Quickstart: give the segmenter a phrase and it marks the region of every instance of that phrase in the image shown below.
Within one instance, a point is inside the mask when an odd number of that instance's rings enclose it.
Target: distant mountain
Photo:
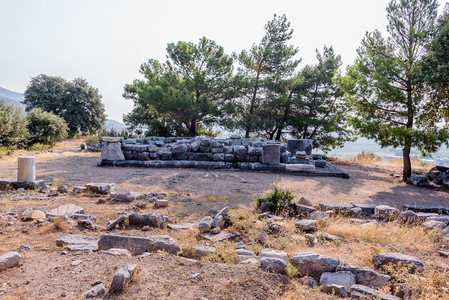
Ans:
[[[25,114],[25,105],[22,103],[24,99],[24,94],[15,92],[4,88],[0,87],[0,100],[4,100],[9,104],[13,104],[14,106],[22,109]],[[110,130],[113,129],[116,131],[120,131],[125,130],[127,126],[124,124],[118,121],[110,119],[106,119],[106,129]]]

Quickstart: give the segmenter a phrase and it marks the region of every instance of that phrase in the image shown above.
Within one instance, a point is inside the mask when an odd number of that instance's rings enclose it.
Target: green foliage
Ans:
[[[345,92],[346,99],[351,110],[350,115],[350,123],[358,133],[368,138],[376,140],[383,147],[390,146],[403,148],[403,179],[405,182],[411,174],[410,149],[415,147],[425,154],[435,152],[441,144],[447,140],[448,132],[437,117],[426,108],[431,105],[432,99],[423,87],[419,80],[422,74],[421,60],[434,30],[434,24],[437,14],[438,3],[434,0],[413,0],[401,1],[391,0],[387,8],[388,30],[390,36],[386,40],[378,30],[367,34],[363,40],[354,65],[348,68],[346,76],[337,79],[338,86]]]
[[[66,137],[67,137],[68,128],[67,124],[64,119],[50,112],[45,111],[39,108],[31,110],[28,114],[27,117],[28,124],[27,125],[30,135],[30,141],[32,144],[39,143],[47,145],[54,145],[58,141]]]
[[[88,145],[93,144],[97,144],[101,142],[101,138],[99,136],[95,135],[90,135],[83,137],[84,143]]]
[[[16,148],[23,148],[26,144],[28,136],[26,125],[26,121],[23,116],[22,112],[19,108],[15,109],[13,105],[9,105],[4,101],[0,99],[0,146],[1,146],[13,149]]]
[[[258,208],[260,207],[263,202],[268,202],[269,207],[271,212],[274,212],[277,216],[283,213],[285,209],[287,209],[289,205],[294,198],[294,193],[290,190],[282,189],[274,185],[273,191],[264,196],[256,198],[256,204]]]
[[[126,85],[123,96],[134,101],[134,110],[124,118],[125,123],[131,126],[131,129],[146,135],[173,136],[194,136],[198,134],[199,128],[205,128],[210,124],[216,122],[221,112],[220,108],[225,100],[230,98],[232,94],[231,84],[233,59],[224,53],[224,49],[211,40],[202,37],[197,44],[186,42],[170,43],[167,47],[167,60],[164,64],[152,59],[140,66],[140,73],[144,76],[145,80],[136,80],[131,84]]]
[[[14,149],[10,148],[11,147],[0,146],[0,158],[1,158],[6,155],[12,155],[14,153]]]
[[[97,133],[104,125],[105,119],[104,106],[101,101],[101,96],[96,88],[90,86],[86,80],[81,78],[77,78],[70,82],[60,77],[50,76],[42,74],[32,78],[30,83],[25,92],[25,98],[24,102],[27,112],[35,108],[39,108],[53,113],[61,117],[67,122],[69,130],[69,135]]]
[[[28,150],[31,151],[44,151],[49,149],[49,145],[44,144],[40,143],[35,143],[31,145]]]
[[[296,277],[296,276],[299,272],[297,268],[293,265],[290,263],[288,263],[287,268],[287,272],[289,276],[289,277],[293,278]]]

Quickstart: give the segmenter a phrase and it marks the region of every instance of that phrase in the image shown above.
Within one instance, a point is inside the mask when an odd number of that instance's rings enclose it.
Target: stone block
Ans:
[[[311,155],[312,149],[313,148],[312,145],[313,141],[310,139],[298,139],[296,140],[288,140],[287,145],[287,149],[290,153],[295,154],[296,154],[297,151],[305,151],[306,153],[306,155]]]
[[[120,270],[116,272],[113,278],[109,291],[109,293],[119,293],[123,291],[129,283],[131,281],[135,278],[140,270],[140,266],[139,266],[135,264],[126,264]]]
[[[315,172],[315,166],[310,164],[287,164],[285,165],[286,171],[297,172]]]
[[[280,145],[278,144],[268,144],[263,146],[262,163],[264,164],[275,165],[279,165],[280,163]]]
[[[147,226],[154,227],[162,229],[165,229],[166,225],[165,219],[163,215],[159,214],[141,214],[133,213],[129,215],[129,225],[132,226],[140,227]]]
[[[26,182],[33,183],[36,181],[35,170],[35,158],[31,156],[19,156],[18,159],[18,169],[17,182]]]

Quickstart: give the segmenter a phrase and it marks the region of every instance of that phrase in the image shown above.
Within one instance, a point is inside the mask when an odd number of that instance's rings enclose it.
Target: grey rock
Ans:
[[[318,211],[314,211],[309,215],[309,219],[314,220],[326,220],[330,218],[330,214],[326,212]]]
[[[354,274],[356,279],[356,283],[373,288],[383,288],[391,278],[391,277],[387,275],[381,274],[369,268],[356,266],[347,264],[342,264],[344,265],[339,265],[336,269],[336,271],[348,271]]]
[[[331,241],[335,242],[337,241],[341,241],[342,238],[325,232],[321,234],[320,233],[319,238],[320,240]]]
[[[448,225],[445,223],[440,221],[434,220],[430,220],[425,222],[421,225],[424,227],[431,230],[439,230],[443,229]]]
[[[111,200],[119,202],[123,202],[128,203],[133,201],[136,200],[144,199],[145,197],[145,195],[141,193],[135,192],[131,192],[123,190],[119,190],[116,192],[112,192],[110,195]]]
[[[204,233],[209,232],[212,226],[213,218],[209,216],[206,216],[202,218],[198,226],[199,231],[202,233]]]
[[[119,226],[129,218],[129,215],[121,215],[121,216],[117,218],[117,219],[110,222],[106,229],[106,231],[110,231],[115,229],[117,225]]]
[[[280,145],[278,144],[267,144],[263,146],[262,161],[263,164],[278,165],[280,164]]]
[[[193,255],[194,258],[200,258],[205,257],[212,254],[216,253],[216,248],[212,247],[205,246],[201,245],[196,245],[195,247],[195,251]]]
[[[307,232],[308,231],[313,231],[315,228],[317,221],[315,220],[301,220],[297,222],[296,221],[295,226],[298,230]]]
[[[157,228],[164,229],[166,228],[166,224],[164,216],[160,214],[141,214],[133,213],[129,215],[129,225],[139,227],[148,226]]]
[[[164,199],[157,199],[154,204],[154,207],[157,208],[164,208],[169,206],[169,201]]]
[[[183,230],[192,230],[198,227],[198,224],[193,222],[186,222],[188,223],[172,224],[167,224],[167,228],[168,228],[174,231]]]
[[[260,257],[267,257],[278,258],[283,260],[287,263],[289,262],[289,258],[287,253],[283,251],[278,250],[274,250],[270,248],[265,248],[267,249],[263,249],[259,254]]]
[[[228,211],[232,208],[228,206],[227,206],[223,208],[219,211],[217,213],[215,216],[215,218],[220,217],[218,216],[223,216],[221,217],[226,218]]]
[[[215,216],[211,224],[212,229],[213,228],[217,228],[218,226],[218,228],[222,227],[224,219],[222,215],[218,215],[218,213],[216,217]]]
[[[419,219],[416,213],[410,210],[408,210],[401,212],[398,216],[398,221],[405,224],[417,224]]]
[[[346,271],[338,271],[336,272],[325,272],[321,275],[320,280],[320,285],[324,287],[328,286],[329,285],[336,285],[343,286],[345,291],[344,295],[345,295],[350,292],[350,287],[354,284],[356,283],[356,278],[354,274],[350,272]]]
[[[84,298],[94,298],[103,296],[105,294],[106,290],[105,286],[101,283],[95,285],[84,294]]]
[[[0,256],[0,271],[3,270],[10,268],[12,268],[16,266],[20,263],[21,257],[19,253],[15,251],[12,251]]]
[[[311,234],[308,233],[304,235],[306,241],[308,245],[313,246],[318,243],[318,239],[312,234]]]
[[[78,220],[78,225],[80,228],[89,230],[94,231],[96,230],[96,226],[95,222],[89,219],[82,219]]]
[[[378,268],[380,268],[389,264],[397,264],[401,263],[401,264],[410,266],[410,271],[414,271],[416,269],[420,271],[424,270],[424,266],[422,262],[417,258],[412,256],[406,255],[399,253],[382,253],[373,257],[373,264]]]
[[[188,150],[188,146],[184,144],[180,144],[172,146],[171,150],[173,154],[181,153],[183,152],[187,152]]]
[[[243,249],[247,246],[242,242],[236,242],[235,245],[236,249]]]
[[[348,290],[345,286],[336,284],[327,284],[327,285],[320,286],[322,290],[327,293],[330,294],[341,297],[346,297],[348,294]]]
[[[393,207],[385,205],[380,205],[375,207],[374,217],[378,219],[384,220],[387,221],[395,220],[399,214],[399,210]]]
[[[89,183],[85,185],[88,191],[89,192],[95,194],[106,195],[115,190],[115,183]]]
[[[262,269],[268,270],[284,274],[288,273],[287,272],[287,264],[283,259],[271,257],[264,257],[259,261],[261,265]]]
[[[128,264],[123,266],[120,270],[116,272],[113,278],[109,291],[111,293],[119,293],[123,291],[129,283],[131,281],[135,278],[140,270],[140,266],[139,266],[135,264]]]
[[[56,240],[56,246],[61,247],[65,247],[71,245],[76,245],[85,247],[90,249],[94,251],[98,249],[98,243],[99,239],[100,238],[74,234],[76,235],[69,235],[61,237]]]
[[[384,293],[382,293],[369,287],[357,284],[353,284],[355,285],[352,285],[350,291],[351,291],[351,295],[358,293],[358,294],[367,295],[375,299],[384,300],[399,300],[400,298]],[[362,299],[360,298],[354,298],[357,299]]]
[[[60,217],[67,216],[69,217],[74,214],[85,214],[84,209],[74,204],[70,203],[68,204],[62,205],[49,211],[47,215],[55,217]]]
[[[311,276],[317,279],[319,279],[322,273],[327,272],[334,272],[336,268],[340,263],[338,259],[328,256],[312,252],[306,252],[302,253],[296,254],[292,257],[291,262],[293,266],[298,269],[299,274],[302,276]]]
[[[205,233],[201,234],[202,237],[208,240],[210,240],[216,242],[220,242],[226,240],[232,240],[236,238],[238,234],[234,234],[226,231],[221,231],[220,233],[215,235],[210,233]]]
[[[303,197],[300,197],[299,201],[298,199],[298,204],[307,206],[311,207],[312,206],[312,202],[309,200]]]
[[[446,227],[440,231],[440,235],[442,240],[447,243],[448,241],[449,243],[449,226],[447,227]]]
[[[295,140],[291,139],[293,140],[288,140],[287,145],[287,149],[290,153],[295,154],[296,154],[297,151],[305,151],[307,155],[311,155],[312,149],[312,140],[308,139],[299,139]]]
[[[310,214],[317,210],[314,207],[293,203],[291,205],[290,203],[290,208],[294,215],[298,216],[301,218],[307,218],[311,215]]]
[[[221,228],[219,227],[216,227],[212,228],[209,232],[212,234],[219,234],[221,232]]]
[[[149,252],[162,251],[172,254],[177,254],[180,249],[178,245],[171,240],[163,239],[157,237],[153,238],[147,238],[131,236],[109,235],[103,235],[100,239],[98,243],[98,250],[108,250],[112,248],[127,249],[133,255],[139,255],[145,252]]]
[[[317,280],[310,276],[303,276],[305,277],[301,277],[298,279],[299,283],[305,285],[310,288],[314,288],[318,286],[318,284]]]
[[[256,254],[252,251],[251,251],[244,249],[236,249],[236,251],[237,255],[250,256],[255,256]]]
[[[121,143],[118,141],[107,141],[103,140],[101,151],[101,160],[109,160],[113,161],[120,160],[125,160],[125,158],[121,148]]]

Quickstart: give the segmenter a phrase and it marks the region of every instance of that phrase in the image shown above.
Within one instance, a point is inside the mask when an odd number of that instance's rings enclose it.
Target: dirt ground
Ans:
[[[137,281],[131,284],[117,299],[230,299],[282,299],[287,294],[297,294],[297,299],[322,299],[330,297],[320,293],[306,291],[296,292],[292,283],[284,276],[262,271],[253,265],[212,263],[208,261],[195,261],[176,256],[155,253],[141,258],[114,257],[92,253],[70,253],[61,256],[62,249],[55,246],[55,239],[70,233],[101,236],[109,220],[115,219],[118,215],[132,211],[135,203],[125,204],[112,204],[97,197],[87,196],[76,196],[68,194],[50,197],[33,192],[0,192],[0,205],[2,210],[30,207],[34,209],[48,210],[67,203],[74,203],[84,208],[87,214],[95,215],[100,229],[95,232],[82,231],[73,223],[66,223],[61,231],[52,230],[48,224],[39,227],[35,222],[17,222],[12,226],[0,225],[0,254],[10,251],[18,251],[23,258],[20,267],[0,272],[0,299],[78,299],[98,280],[108,286],[115,271],[126,263],[136,263],[142,266],[142,271]],[[406,185],[400,181],[400,166],[379,161],[365,166],[341,161],[338,166],[350,174],[350,179],[323,177],[306,177],[258,173],[180,169],[150,169],[97,167],[100,153],[81,153],[76,150],[77,142],[59,145],[52,153],[31,154],[36,156],[36,169],[37,179],[63,183],[72,187],[92,182],[112,182],[117,184],[117,189],[140,192],[165,192],[170,203],[169,208],[157,209],[150,206],[138,212],[155,212],[165,214],[173,222],[198,221],[209,209],[219,209],[227,205],[235,208],[253,210],[256,197],[270,190],[274,184],[292,190],[298,198],[302,196],[315,203],[363,203],[386,204],[398,207],[403,204],[449,204],[449,193]],[[15,178],[17,170],[17,155],[0,158],[0,178]],[[169,232],[160,230],[145,232],[138,230],[128,230],[127,235],[144,236]],[[19,251],[19,246],[25,244],[36,248],[32,250]],[[76,259],[83,260],[81,265],[74,267],[69,264]],[[191,271],[199,273],[196,277],[188,276]]]

